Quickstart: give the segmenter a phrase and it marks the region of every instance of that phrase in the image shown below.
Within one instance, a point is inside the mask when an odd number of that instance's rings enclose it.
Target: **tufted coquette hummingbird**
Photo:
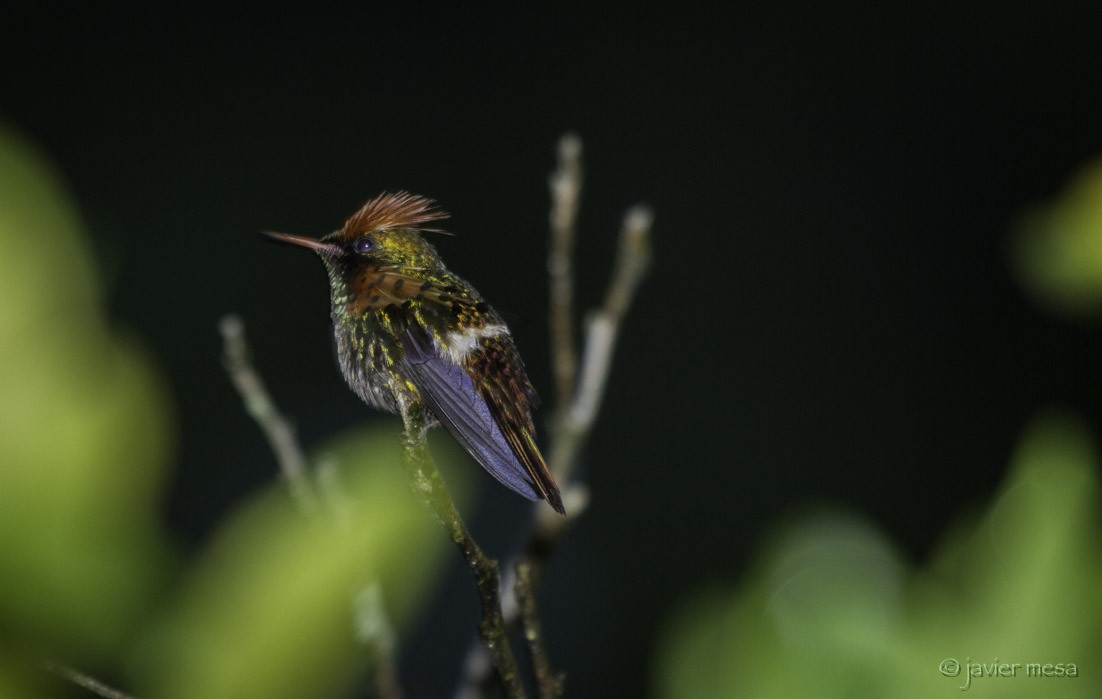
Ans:
[[[351,389],[370,406],[404,416],[413,408],[427,415],[429,427],[442,423],[465,450],[502,484],[530,500],[544,499],[561,515],[564,511],[559,490],[537,446],[531,410],[539,401],[503,318],[469,284],[446,268],[433,245],[424,240],[421,233],[440,230],[424,226],[448,217],[432,200],[404,192],[383,194],[367,202],[336,231],[318,239],[283,233],[264,232],[269,239],[313,250],[324,263],[331,286],[331,310],[341,370]]]

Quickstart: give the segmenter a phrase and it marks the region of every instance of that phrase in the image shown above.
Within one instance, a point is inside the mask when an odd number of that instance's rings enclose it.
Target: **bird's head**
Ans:
[[[437,209],[431,199],[403,192],[382,194],[369,201],[347,220],[343,227],[319,239],[284,233],[264,232],[265,236],[278,242],[300,246],[314,251],[325,263],[332,287],[334,306],[342,304],[354,315],[406,299],[411,289],[402,289],[402,285],[419,286],[438,277],[442,267],[438,252],[421,235],[425,231],[443,232],[423,225],[447,218],[447,214]]]

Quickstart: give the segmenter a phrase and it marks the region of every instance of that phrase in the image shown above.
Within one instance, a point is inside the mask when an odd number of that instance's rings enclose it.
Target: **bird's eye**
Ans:
[[[370,236],[361,236],[353,241],[352,248],[354,252],[361,255],[371,253],[377,248],[377,244],[374,238]]]

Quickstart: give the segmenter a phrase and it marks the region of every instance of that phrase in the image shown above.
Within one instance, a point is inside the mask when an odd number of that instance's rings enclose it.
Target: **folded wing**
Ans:
[[[504,384],[496,374],[476,386],[467,370],[439,354],[431,337],[421,328],[414,326],[406,330],[403,340],[405,370],[434,414],[459,443],[493,476],[508,488],[530,500],[546,499],[556,511],[563,512],[560,494],[533,440],[530,419],[526,408],[519,409],[508,393],[508,378]],[[494,362],[493,354],[480,348],[471,353],[471,362]],[[491,366],[483,369],[492,372],[495,368]]]

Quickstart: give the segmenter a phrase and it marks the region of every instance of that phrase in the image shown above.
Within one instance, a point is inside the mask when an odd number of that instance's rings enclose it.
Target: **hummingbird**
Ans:
[[[285,233],[263,232],[271,240],[310,249],[322,259],[330,282],[331,312],[340,366],[347,384],[368,406],[404,416],[414,408],[426,416],[430,427],[441,423],[467,452],[503,485],[530,500],[546,500],[560,515],[564,513],[560,492],[538,448],[531,412],[539,401],[505,321],[470,284],[447,269],[433,245],[422,237],[423,232],[444,232],[430,225],[448,217],[433,200],[406,192],[383,193],[367,202],[339,229],[318,239]]]

